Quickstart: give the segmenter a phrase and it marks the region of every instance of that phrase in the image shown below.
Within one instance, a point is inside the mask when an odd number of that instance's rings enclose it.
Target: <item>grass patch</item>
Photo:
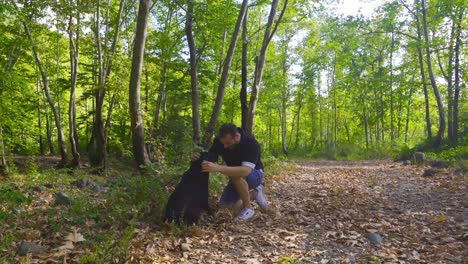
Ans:
[[[180,227],[161,222],[164,208],[170,194],[181,178],[181,174],[188,168],[189,163],[176,166],[156,163],[144,168],[143,173],[128,166],[118,165],[107,170],[105,176],[92,174],[92,169],[42,169],[27,158],[31,168],[19,170],[0,180],[0,263],[7,263],[12,260],[27,261],[27,257],[16,257],[17,246],[22,240],[34,241],[49,247],[51,254],[64,242],[64,238],[73,230],[77,230],[87,239],[79,244],[80,250],[85,251],[79,255],[80,263],[106,263],[125,260],[130,246],[135,239],[136,230],[142,225],[151,228],[163,236],[172,236],[180,238],[198,234],[204,230],[196,226]],[[293,162],[279,160],[273,157],[264,158],[266,184],[289,173],[297,167]],[[218,197],[227,182],[227,177],[213,172],[210,176],[209,187],[212,198]],[[70,183],[79,179],[86,179],[97,183],[101,190],[97,191],[90,188],[79,188]],[[74,199],[72,205],[55,205],[55,194],[59,192],[64,192]]]

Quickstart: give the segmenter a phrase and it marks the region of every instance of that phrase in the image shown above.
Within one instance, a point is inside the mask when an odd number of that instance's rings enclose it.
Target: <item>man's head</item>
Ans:
[[[217,135],[219,140],[223,145],[225,149],[232,149],[236,147],[240,142],[241,138],[241,136],[237,128],[237,126],[231,123],[226,123],[221,126]]]

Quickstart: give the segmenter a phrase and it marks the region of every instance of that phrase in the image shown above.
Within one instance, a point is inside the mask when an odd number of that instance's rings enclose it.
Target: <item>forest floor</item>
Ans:
[[[235,222],[230,211],[218,211],[212,216],[207,217],[199,227],[182,229],[166,227],[155,227],[152,223],[138,222],[129,237],[124,256],[105,258],[106,262],[125,263],[343,263],[468,263],[468,179],[465,171],[445,169],[430,177],[421,177],[427,167],[421,166],[409,166],[389,161],[299,161],[297,169],[292,173],[275,177],[267,182],[266,187],[270,208],[264,212],[257,208],[254,219],[244,222]],[[92,232],[93,221],[86,224],[89,228],[83,237],[79,228],[70,233],[61,247],[57,240],[62,234],[49,234],[56,242],[41,241],[41,244],[56,248],[34,256],[21,257],[10,253],[13,262],[41,263],[45,261],[60,263],[73,263],[90,252],[84,241]]]
[[[258,211],[253,220],[245,222],[234,222],[229,214],[219,213],[194,235],[185,238],[161,237],[141,229],[138,236],[140,243],[135,243],[131,250],[135,259],[141,258],[159,263],[336,263],[468,263],[468,187],[466,175],[455,175],[450,169],[432,177],[421,177],[425,168],[384,161],[305,161],[299,163],[299,171],[272,182],[268,187],[271,207],[266,213]]]

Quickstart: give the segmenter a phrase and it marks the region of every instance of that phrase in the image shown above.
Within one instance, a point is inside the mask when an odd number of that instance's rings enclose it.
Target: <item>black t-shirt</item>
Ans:
[[[215,138],[212,146],[208,152],[221,155],[227,166],[247,166],[253,169],[264,169],[260,159],[261,150],[258,142],[253,135],[246,133],[242,128],[237,128],[241,136],[241,140],[237,146],[233,149],[225,149],[223,144],[219,140],[217,137]]]

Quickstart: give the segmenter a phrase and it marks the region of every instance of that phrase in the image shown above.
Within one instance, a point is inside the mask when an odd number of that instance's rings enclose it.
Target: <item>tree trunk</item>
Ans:
[[[456,23],[454,17],[452,20],[452,26],[451,30],[448,50],[447,69],[444,69],[444,66],[442,65],[441,58],[439,51],[436,51],[437,59],[440,70],[443,76],[447,83],[447,106],[448,110],[447,117],[448,128],[447,132],[449,141],[451,145],[454,145],[453,124],[453,102],[454,98],[453,83],[452,79],[453,77],[453,63],[455,34],[456,28]]]
[[[39,140],[40,154],[43,155],[45,155],[45,150],[42,133],[42,128],[41,109],[41,97],[42,95],[40,91],[40,80],[38,79],[36,83],[36,90],[38,98],[37,103],[38,121],[38,126],[39,134],[38,132]]]
[[[100,32],[101,28],[100,21],[100,0],[98,0],[97,5],[95,25],[95,37],[97,52],[98,76],[98,86],[95,95],[95,113],[93,131],[91,142],[96,146],[91,150],[95,153],[90,158],[92,164],[105,169],[107,165],[107,141],[105,127],[105,122],[103,116],[103,108],[106,91],[106,80],[110,75],[114,53],[118,42],[120,30],[122,13],[126,0],[121,0],[117,17],[115,24],[115,32],[109,53],[104,52],[107,48],[103,51],[101,43]],[[108,34],[109,28],[106,26],[106,37]]]
[[[161,78],[159,88],[158,97],[157,95],[156,109],[154,118],[154,122],[153,126],[156,130],[159,124],[159,123],[161,112],[161,108],[165,107],[166,87],[166,81],[167,65],[164,59],[162,59],[161,65],[162,63],[161,72]]]
[[[243,21],[242,28],[242,38],[243,42],[242,49],[242,70],[241,75],[242,77],[240,94],[241,112],[241,128],[246,129],[247,120],[248,114],[247,88],[248,82],[248,29],[247,25],[248,19],[248,8]]]
[[[456,146],[458,143],[458,122],[459,108],[458,110],[460,91],[460,58],[461,36],[461,26],[464,12],[464,8],[461,8],[458,19],[457,24],[457,29],[455,45],[454,51],[455,55],[454,69],[455,67],[454,76],[454,90],[453,113],[453,126],[454,142]]]
[[[383,56],[381,56],[382,60],[379,60],[379,77],[381,78],[380,87],[380,124],[381,122],[380,130],[380,134],[377,134],[376,137],[377,144],[378,144],[378,140],[381,139],[383,145],[385,142],[385,118],[384,93],[384,89],[382,80],[383,72],[382,64]]]
[[[421,8],[423,17],[423,30],[425,42],[426,58],[429,76],[438,107],[439,119],[439,129],[433,145],[434,148],[437,148],[441,146],[444,134],[446,124],[445,117],[444,107],[439,89],[438,88],[433,71],[431,59],[431,53],[429,45],[428,29],[425,2],[425,0],[421,0],[422,6]]]
[[[137,23],[136,33],[135,37],[130,80],[129,93],[129,100],[131,119],[131,125],[134,159],[138,165],[148,165],[150,162],[144,140],[144,124],[141,112],[140,87],[140,83],[142,68],[144,57],[146,34],[149,10],[151,5],[150,0],[140,0]]]
[[[283,16],[287,6],[288,0],[284,0],[284,5],[279,18],[277,19],[276,24],[272,31],[272,28],[276,14],[276,10],[280,0],[273,0],[271,6],[270,12],[268,20],[264,34],[264,36],[260,53],[256,60],[256,64],[254,74],[254,80],[250,99],[248,116],[246,124],[246,131],[253,134],[254,120],[255,117],[257,104],[259,96],[260,84],[262,79],[263,73],[266,57],[266,52],[269,44]]]
[[[411,84],[408,98],[407,109],[406,117],[405,134],[405,143],[408,144],[409,140],[408,138],[409,126],[410,111],[411,107],[412,97],[414,86],[414,73],[412,79],[412,84]]]
[[[70,75],[71,85],[69,108],[68,114],[69,120],[69,138],[73,159],[70,164],[73,168],[79,166],[80,162],[80,155],[78,151],[78,136],[76,122],[76,115],[75,94],[77,83],[78,70],[79,56],[79,44],[80,16],[78,11],[77,17],[76,40],[75,42],[73,38],[72,21],[73,17],[70,13],[69,19],[68,34],[69,32],[70,65],[71,77]],[[79,3],[76,4],[79,5]]]
[[[24,21],[22,23],[24,27],[26,34],[28,38],[32,44],[32,48],[36,63],[40,71],[43,84],[44,91],[48,100],[49,104],[52,109],[54,116],[55,124],[57,128],[58,138],[59,147],[60,147],[61,160],[58,165],[60,168],[66,165],[68,160],[67,157],[67,149],[62,128],[61,126],[59,114],[54,102],[50,94],[49,87],[49,82],[48,77],[44,69],[42,64],[35,44],[30,33],[29,29]]]
[[[96,148],[93,148],[93,152],[96,151],[90,158],[91,164],[106,169],[106,161],[107,153],[105,140],[104,127],[103,114],[102,116],[105,92],[104,83],[105,70],[103,67],[103,56],[101,43],[100,36],[100,0],[98,0],[97,5],[95,25],[95,33],[97,54],[98,72],[98,85],[97,89],[95,93],[95,121],[93,129],[93,137],[91,141],[96,144]]]
[[[52,131],[50,123],[49,116],[48,108],[46,103],[44,103],[45,112],[46,126],[46,133],[47,143],[49,147],[49,150],[50,154],[54,155],[55,153],[55,148],[53,142]]]
[[[55,85],[56,90],[55,94],[57,99],[57,106],[58,116],[60,120],[62,115],[61,110],[61,91],[59,83],[60,77],[60,64],[61,66],[60,55],[61,52],[60,47],[60,39],[61,35],[59,29],[58,21],[58,17],[57,16],[55,21],[56,33],[56,48],[57,46],[56,53],[56,76]]]
[[[394,33],[392,29],[391,39],[390,56],[390,134],[391,144],[393,144],[395,139],[394,116],[394,102],[393,81],[393,59],[394,39]]]
[[[244,18],[247,10],[248,0],[243,0],[242,4],[231,40],[231,41],[224,63],[220,81],[218,87],[216,99],[213,107],[213,111],[205,133],[203,141],[203,144],[206,148],[210,144],[219,115],[221,111],[225,90],[226,85],[229,74],[231,64],[238,38],[241,25]]]
[[[285,155],[288,155],[289,151],[289,147],[287,143],[287,137],[286,118],[286,101],[283,97],[283,99],[281,103],[281,108],[278,104],[278,109],[280,117],[281,125],[281,134],[282,150]]]
[[[369,147],[369,132],[367,116],[367,109],[366,109],[364,100],[362,100],[363,106],[363,110],[362,108],[363,113],[364,129],[365,135],[366,149],[370,148]]]
[[[304,84],[301,84],[299,98],[297,114],[297,116],[295,142],[294,150],[296,150],[299,144],[300,125],[300,117],[303,104],[304,90]]]
[[[149,73],[147,68],[146,66],[144,71],[145,73],[145,104],[144,111],[147,112],[148,112],[149,93],[149,82],[150,84],[149,77]]]
[[[197,57],[197,52],[195,43],[192,31],[193,19],[193,0],[188,0],[187,3],[186,22],[185,29],[190,55],[190,64],[191,84],[192,106],[192,125],[193,131],[192,140],[196,145],[200,145],[201,136],[200,117],[200,112],[199,108],[200,103],[199,90],[198,80]]]
[[[418,49],[417,48],[421,77],[421,82],[422,82],[425,101],[425,110],[426,124],[427,138],[429,141],[432,137],[432,126],[430,116],[430,112],[429,95],[426,81],[426,77],[424,67],[424,62],[422,48],[422,41],[421,24],[419,18],[419,12],[417,12],[415,18],[416,18],[417,28],[417,33],[419,42]],[[418,6],[419,0],[415,0],[415,5]],[[416,9],[419,10],[419,8]]]
[[[0,139],[1,151],[0,168],[2,173],[7,174],[9,173],[8,165],[6,161],[5,154],[5,149],[3,131],[1,123],[0,126]]]

